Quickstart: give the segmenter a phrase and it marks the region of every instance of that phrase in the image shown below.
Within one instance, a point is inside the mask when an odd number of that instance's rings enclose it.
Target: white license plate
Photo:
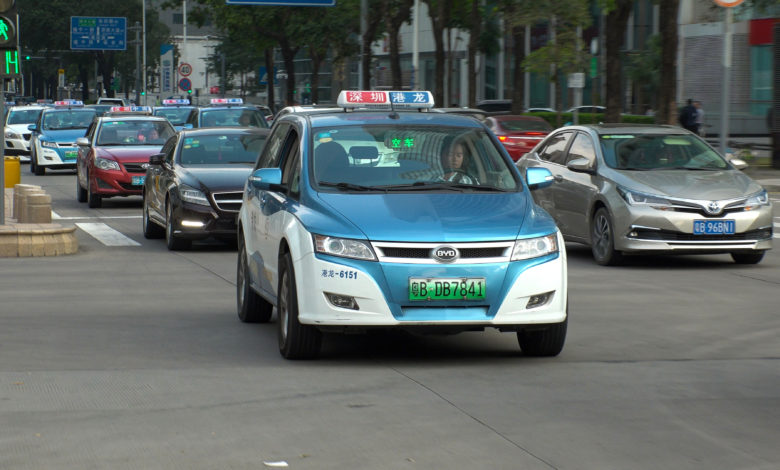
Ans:
[[[134,185],[144,185],[145,181],[145,175],[141,176],[132,176],[131,179],[131,184]]]
[[[696,235],[710,235],[731,234],[735,234],[735,220],[730,219],[728,220],[695,220],[693,224],[693,233]]]

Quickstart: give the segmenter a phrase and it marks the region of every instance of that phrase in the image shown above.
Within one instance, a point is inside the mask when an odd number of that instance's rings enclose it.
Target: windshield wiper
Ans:
[[[322,186],[333,187],[343,190],[368,191],[382,190],[380,188],[370,186],[366,186],[343,182],[319,182],[318,184]]]
[[[652,170],[652,168],[648,168],[632,167],[620,167],[616,169],[622,170],[639,171],[645,171]]]

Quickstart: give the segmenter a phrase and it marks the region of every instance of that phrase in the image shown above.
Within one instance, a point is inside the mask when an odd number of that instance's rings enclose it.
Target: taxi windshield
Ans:
[[[97,138],[97,145],[104,146],[123,146],[146,145],[161,145],[176,132],[168,122],[160,120],[153,121],[141,120],[124,120],[118,119],[104,122],[99,131]]]
[[[42,111],[42,109],[14,110],[12,109],[9,114],[7,125],[17,124],[31,124],[36,122]]]
[[[43,115],[42,129],[47,130],[87,129],[95,116],[95,111],[90,109],[72,110],[65,110],[48,112]]]
[[[481,129],[435,126],[362,125],[345,127],[313,129],[314,146],[313,165],[314,180],[325,190],[365,189],[380,190],[437,190],[445,188],[512,191],[520,189],[520,185],[508,163],[493,143],[488,134]]]
[[[248,127],[267,128],[268,124],[264,117],[263,113],[256,109],[238,108],[227,108],[223,109],[215,109],[203,110],[201,116],[201,127],[224,127],[237,126]]]
[[[252,165],[256,162],[257,158],[265,143],[266,135],[248,134],[220,134],[216,135],[202,135],[195,137],[186,137],[180,150],[179,162],[182,166],[203,165],[239,164],[247,164]]]
[[[190,107],[173,107],[169,108],[163,108],[155,109],[154,115],[164,117],[170,121],[174,125],[183,125],[186,121],[189,115],[192,108]]]
[[[607,134],[599,136],[606,164],[610,167],[615,169],[640,171],[653,170],[719,170],[726,169],[730,166],[718,153],[697,137],[692,135],[644,134]]]

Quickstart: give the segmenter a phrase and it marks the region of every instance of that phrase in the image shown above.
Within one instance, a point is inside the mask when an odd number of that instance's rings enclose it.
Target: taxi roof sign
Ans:
[[[147,114],[151,114],[152,110],[150,106],[112,106],[109,110],[109,112],[114,113],[130,113]]]
[[[403,108],[419,109],[428,108],[433,108],[434,104],[433,95],[428,91],[364,91],[342,90],[337,100],[337,106],[344,108],[376,108],[380,109]]]
[[[77,107],[82,106],[84,105],[82,101],[78,100],[61,100],[59,101],[55,101],[54,104],[55,107]]]
[[[244,103],[242,98],[213,98],[209,101],[211,105],[240,105]]]
[[[190,101],[186,99],[164,99],[161,103],[165,106],[167,106],[188,105],[190,105]]]

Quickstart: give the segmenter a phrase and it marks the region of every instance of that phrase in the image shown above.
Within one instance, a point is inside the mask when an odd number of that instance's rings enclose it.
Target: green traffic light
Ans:
[[[192,89],[190,89],[188,90],[187,91],[188,94],[192,94]]]
[[[25,60],[31,60],[31,56],[27,55],[26,57],[25,55]]]
[[[145,91],[143,91],[139,94],[141,94],[141,96],[145,96],[146,92],[145,94]]]

